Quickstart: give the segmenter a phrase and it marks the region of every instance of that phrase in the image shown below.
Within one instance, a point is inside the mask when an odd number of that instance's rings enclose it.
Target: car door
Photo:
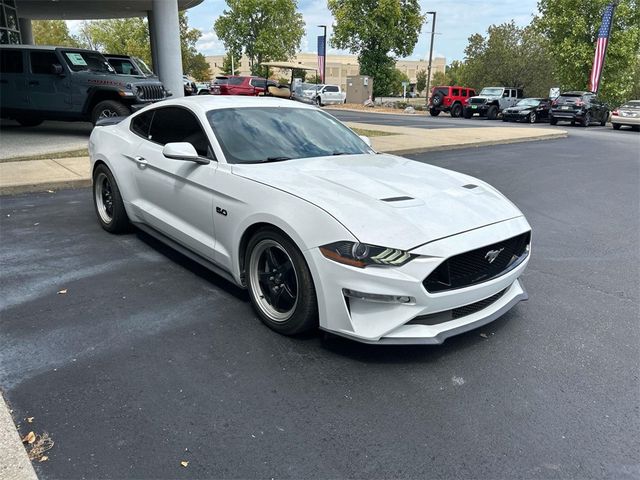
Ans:
[[[27,85],[32,109],[42,111],[63,112],[71,110],[71,93],[69,85],[68,74],[64,75],[55,74],[53,70],[53,65],[60,65],[64,69],[63,63],[58,57],[55,51],[51,50],[31,50],[28,55],[30,71],[28,78]]]
[[[20,49],[1,48],[0,51],[0,97],[2,101],[1,105],[3,110],[23,110],[29,108],[29,98],[27,88],[27,79],[24,67],[24,52]]]
[[[334,85],[329,85],[324,87],[322,98],[324,103],[339,103],[340,100],[339,95],[340,95],[339,91],[339,87]]]
[[[213,197],[211,188],[217,167],[208,138],[200,122],[194,113],[185,107],[172,106],[153,109],[153,114],[147,138],[142,140],[131,160],[136,163],[136,182],[139,208],[145,221],[155,229],[206,258],[213,260],[215,248],[213,220]],[[201,156],[210,159],[210,163],[205,165],[193,162],[166,158],[162,152],[165,144],[174,142],[190,142]]]

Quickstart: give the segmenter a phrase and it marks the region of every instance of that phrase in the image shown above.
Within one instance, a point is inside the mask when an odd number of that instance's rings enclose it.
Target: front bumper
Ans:
[[[513,219],[429,243],[411,251],[421,256],[400,267],[392,268],[376,267],[356,268],[337,263],[324,257],[317,248],[305,252],[315,283],[319,309],[321,329],[365,343],[394,344],[439,344],[449,337],[481,326],[499,317],[527,296],[518,279],[528,264],[529,256],[512,270],[488,281],[467,287],[435,293],[428,292],[421,282],[446,258],[519,235],[531,229],[524,216]],[[409,297],[412,301],[404,303],[384,303],[346,296],[345,290],[396,297]],[[495,296],[499,297],[481,309],[460,317],[446,317],[448,312],[480,302]],[[432,316],[440,313],[444,320],[426,324],[416,323],[417,317]]]
[[[489,106],[485,104],[480,105],[478,104],[472,104],[470,105],[466,105],[464,108],[469,111],[473,114],[478,114],[482,116],[484,116],[488,113]]]
[[[503,111],[502,117],[508,121],[526,121],[531,113],[531,111],[526,111],[525,113],[521,112],[509,112]]]

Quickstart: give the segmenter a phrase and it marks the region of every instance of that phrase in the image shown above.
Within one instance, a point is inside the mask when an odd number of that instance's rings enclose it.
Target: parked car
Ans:
[[[519,101],[515,106],[504,109],[502,113],[502,121],[512,121],[534,123],[541,121],[548,121],[551,102],[548,98],[527,98]]]
[[[405,158],[374,152],[367,139],[359,136],[333,117],[313,106],[276,98],[220,97],[207,96],[167,100],[110,125],[94,128],[89,141],[95,212],[101,227],[112,234],[126,230],[131,223],[172,246],[247,291],[258,316],[270,329],[289,335],[319,328],[362,342],[385,344],[437,344],[454,335],[479,327],[507,312],[526,295],[519,278],[529,261],[531,227],[517,207],[488,184],[469,176]]]
[[[208,82],[196,82],[196,87],[197,95],[207,95],[211,94],[211,84]]]
[[[315,93],[314,101],[316,105],[321,106],[333,104],[340,104],[345,103],[346,99],[346,93],[342,91],[340,86],[336,85],[330,85],[322,85]]]
[[[442,112],[450,113],[452,117],[456,118],[462,115],[465,102],[471,97],[476,95],[475,89],[461,86],[437,86],[432,89],[428,107],[431,116],[437,116]]]
[[[195,82],[186,75],[183,75],[183,80],[184,96],[186,96],[197,95],[198,91],[197,87]]]
[[[214,81],[215,88],[212,89],[211,93],[218,95],[234,95],[257,96],[265,92],[265,86],[277,86],[277,82],[260,77],[250,76],[218,76]]]
[[[629,126],[636,131],[640,131],[640,100],[631,100],[613,111],[611,117],[611,121],[613,128],[617,130],[624,126]]]
[[[572,125],[578,123],[585,128],[594,122],[598,122],[601,126],[605,126],[609,116],[609,109],[607,105],[599,100],[595,93],[586,91],[571,91],[563,93],[552,102],[550,113],[550,125],[556,125],[558,121],[570,121]]]
[[[486,87],[481,90],[480,95],[469,98],[464,108],[463,112],[464,118],[470,118],[474,115],[485,116],[491,120],[498,118],[498,115],[505,109],[513,106],[520,100],[524,98],[523,89],[512,87]]]
[[[102,118],[128,115],[133,111],[156,101],[166,99],[170,94],[157,78],[150,78],[117,74],[102,54],[96,51],[63,47],[24,45],[0,45],[0,116],[17,120],[22,126],[37,126],[45,120],[87,121],[95,123]]]

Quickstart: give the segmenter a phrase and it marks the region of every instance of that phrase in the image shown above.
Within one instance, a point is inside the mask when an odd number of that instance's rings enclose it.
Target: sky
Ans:
[[[520,27],[528,24],[537,10],[537,0],[474,0],[436,1],[420,0],[422,12],[436,11],[436,33],[434,43],[434,57],[445,57],[447,62],[463,59],[468,37],[475,33],[485,33],[490,25],[503,23],[513,19]],[[216,36],[213,30],[213,23],[226,7],[225,0],[204,0],[201,4],[188,10],[189,24],[201,30],[203,34],[197,45],[200,52],[206,55],[215,55],[225,53],[224,45]],[[302,13],[306,26],[306,34],[301,43],[301,52],[315,52],[316,38],[323,30],[316,25],[327,25],[329,37],[333,18],[328,8],[326,0],[298,0],[298,9]],[[428,57],[432,15],[428,15],[429,23],[423,28],[411,59],[422,59]],[[349,53],[334,49],[329,46],[327,54],[336,53]]]

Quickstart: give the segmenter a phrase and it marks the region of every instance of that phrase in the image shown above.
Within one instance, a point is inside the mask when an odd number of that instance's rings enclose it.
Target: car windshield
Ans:
[[[520,100],[517,104],[519,106],[532,106],[534,107],[539,105],[540,104],[540,100],[534,99],[522,99],[524,100]]]
[[[500,88],[483,88],[481,92],[480,93],[481,96],[501,96],[504,89]]]
[[[623,105],[622,108],[640,108],[640,100],[635,100],[637,101],[630,101]]]
[[[305,108],[271,107],[248,107],[246,108],[229,108],[212,110],[207,113],[207,117],[229,163],[256,163],[333,155],[374,153],[360,137],[327,113],[315,109]]]
[[[103,55],[97,52],[81,51],[63,51],[63,56],[69,67],[73,71],[87,71],[109,73],[115,73],[115,71],[107,61]]]
[[[148,76],[152,76],[155,74],[154,73],[144,61],[138,57],[132,57],[137,65],[144,75]]]

